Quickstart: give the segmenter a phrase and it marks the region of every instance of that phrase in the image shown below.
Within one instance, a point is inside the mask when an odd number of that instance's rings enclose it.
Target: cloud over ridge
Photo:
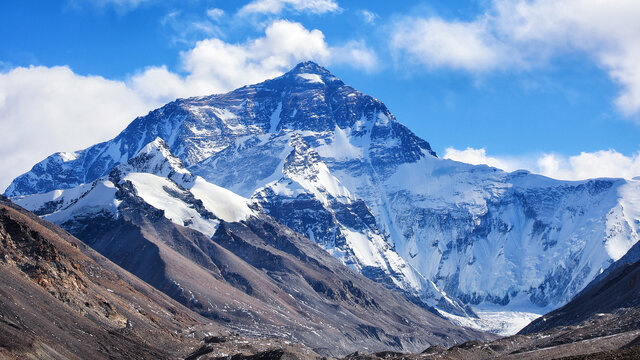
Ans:
[[[450,147],[445,150],[444,158],[476,165],[483,164],[501,169],[509,172],[522,169],[557,179],[568,180],[580,180],[603,177],[631,179],[640,175],[640,152],[627,156],[612,149],[592,152],[582,152],[578,155],[568,156],[550,153],[542,154],[535,156],[518,156],[514,157],[504,156],[492,156],[488,155],[485,148],[468,148],[461,150]]]

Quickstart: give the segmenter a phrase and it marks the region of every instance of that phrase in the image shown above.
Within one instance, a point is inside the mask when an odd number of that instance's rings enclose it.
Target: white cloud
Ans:
[[[358,12],[359,16],[363,19],[363,21],[370,24],[374,24],[377,17],[379,16],[377,14],[367,10],[362,10]]]
[[[308,12],[316,14],[321,14],[340,11],[340,8],[335,0],[254,0],[241,8],[238,13],[239,15],[256,14],[272,14],[276,15],[281,13],[288,8],[298,12]]]
[[[489,8],[472,21],[449,21],[436,17],[425,18],[411,17],[398,22],[394,27],[392,45],[397,51],[430,68],[457,68],[475,72],[506,68],[524,68],[544,64],[549,60],[570,52],[578,52],[586,54],[609,74],[610,78],[620,85],[621,91],[616,101],[618,108],[628,116],[640,112],[640,55],[640,2],[633,0],[604,1],[600,0],[493,0]]]
[[[135,8],[141,4],[151,0],[69,0],[69,3],[74,6],[79,6],[85,4],[101,7],[108,6],[112,6],[121,11],[124,10],[130,10]]]
[[[603,150],[590,153],[583,152],[579,155],[568,157],[551,154],[545,155],[538,160],[538,167],[540,172],[551,177],[566,179],[582,179],[598,177],[615,177],[632,178],[640,175],[640,153],[633,154],[632,156],[626,156],[613,150]]]
[[[82,148],[112,137],[136,116],[143,114],[154,104],[146,101],[122,82],[108,80],[98,76],[81,76],[74,73],[67,67],[19,67],[5,73],[0,73],[0,133],[2,137],[0,144],[0,190],[4,189],[12,178],[28,170],[36,162],[56,151]]]
[[[421,63],[431,68],[439,68],[444,67],[474,71],[494,69],[503,58],[501,47],[487,32],[482,22],[467,23],[463,22],[447,22],[438,18],[423,19],[419,18],[411,18],[398,23],[392,37],[392,47],[403,50],[412,61]]]
[[[171,30],[171,40],[176,43],[182,43],[191,46],[198,40],[204,37],[223,37],[225,32],[217,23],[221,20],[224,13],[221,9],[207,9],[207,16],[203,17],[199,16],[195,17],[191,13],[186,13],[180,10],[171,10],[160,21],[161,25]],[[218,10],[222,12],[221,14]]]
[[[34,164],[55,151],[75,151],[111,137],[124,128],[135,117],[176,98],[224,92],[245,85],[281,75],[300,61],[315,60],[322,64],[346,64],[358,68],[371,69],[376,66],[376,55],[361,42],[354,41],[338,46],[328,45],[321,31],[307,29],[298,23],[281,20],[274,22],[266,28],[264,36],[236,44],[228,43],[216,38],[199,41],[192,49],[181,54],[181,65],[184,75],[172,72],[165,66],[155,66],[144,69],[123,81],[115,81],[96,76],[84,76],[76,74],[67,67],[44,67],[16,68],[0,73],[0,134],[4,135],[0,147],[0,190],[4,190],[11,179],[26,171]]]
[[[327,44],[321,31],[307,29],[298,23],[284,20],[274,22],[265,29],[265,36],[238,44],[231,44],[216,38],[207,39],[197,42],[194,48],[182,54],[182,68],[189,75],[182,77],[170,72],[165,67],[152,67],[134,76],[130,81],[133,87],[152,100],[169,100],[173,98],[214,93],[228,91],[243,85],[257,82],[280,75],[298,62],[305,60],[315,60],[322,64],[347,64],[367,70],[375,69],[377,65],[377,56],[363,42],[352,41],[340,46],[331,46]],[[158,84],[167,84],[159,87]]]
[[[343,45],[330,48],[331,56],[330,63],[339,63],[350,64],[366,71],[372,71],[378,68],[378,59],[376,54],[372,49],[368,48],[363,41],[350,41]]]
[[[146,101],[150,103],[164,103],[179,97],[185,97],[196,94],[207,94],[204,89],[199,92],[192,88],[189,88],[181,76],[168,70],[166,66],[159,66],[149,67],[133,76],[127,80],[127,86]]]
[[[444,158],[474,164],[485,164],[508,171],[514,171],[520,169],[524,169],[553,178],[567,180],[580,180],[601,177],[632,178],[640,176],[640,151],[628,157],[614,150],[604,150],[593,152],[584,152],[574,156],[566,156],[555,154],[545,154],[535,157],[522,157],[518,158],[510,157],[488,156],[484,148],[478,149],[468,148],[464,150],[458,150],[454,148],[446,148]]]
[[[445,150],[444,158],[476,165],[484,164],[508,171],[513,171],[519,169],[520,161],[512,159],[500,158],[487,156],[485,148],[476,149],[468,147],[464,150],[460,150],[450,147]]]
[[[207,10],[207,16],[213,20],[217,20],[223,16],[224,16],[225,13],[223,9],[217,8],[212,8]]]

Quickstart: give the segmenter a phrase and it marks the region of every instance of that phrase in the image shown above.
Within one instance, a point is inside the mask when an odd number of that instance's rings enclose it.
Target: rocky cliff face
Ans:
[[[78,152],[52,155],[13,182],[6,193],[27,206],[31,194],[80,187],[112,172],[114,168],[135,156],[147,144],[160,136],[189,172],[252,201],[274,218],[316,242],[340,261],[373,280],[406,293],[451,315],[474,316],[469,307],[497,306],[503,310],[552,308],[562,305],[639,240],[640,217],[640,182],[617,179],[601,179],[575,182],[559,181],[521,171],[509,173],[484,166],[475,166],[437,158],[429,145],[396,120],[383,103],[344,84],[321,66],[304,62],[283,76],[225,94],[178,100],[135,120],[115,139]],[[56,208],[55,198],[44,209],[37,200],[31,208],[45,214]]]

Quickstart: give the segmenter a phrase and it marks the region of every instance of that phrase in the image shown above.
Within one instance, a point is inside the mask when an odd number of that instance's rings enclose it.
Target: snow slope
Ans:
[[[221,220],[232,222],[243,221],[256,214],[249,206],[251,201],[190,174],[182,162],[171,153],[163,140],[158,138],[145,146],[132,158],[127,163],[117,166],[110,174],[91,183],[64,190],[57,190],[43,194],[37,194],[17,197],[13,199],[15,203],[38,213],[48,220],[60,224],[79,218],[85,218],[98,215],[114,217],[118,217],[118,208],[124,196],[133,195],[154,208],[162,211],[164,217],[179,225],[188,227],[211,237],[215,232]]]

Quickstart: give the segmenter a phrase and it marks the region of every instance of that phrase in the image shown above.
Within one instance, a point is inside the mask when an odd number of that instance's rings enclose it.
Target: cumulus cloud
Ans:
[[[439,68],[446,67],[474,71],[491,69],[497,66],[503,55],[498,42],[487,32],[485,23],[479,22],[466,23],[462,22],[448,22],[438,18],[423,19],[419,18],[413,18],[401,22],[396,28],[392,37],[392,46],[397,49],[402,49],[411,60],[425,65],[431,68]]]
[[[351,41],[339,46],[331,46],[325,41],[323,32],[316,30],[308,30],[299,23],[282,20],[274,22],[266,28],[264,36],[244,43],[234,44],[228,43],[216,38],[207,39],[197,42],[194,48],[182,54],[182,68],[188,75],[181,77],[171,72],[164,67],[152,67],[135,75],[130,81],[132,86],[147,97],[157,101],[180,97],[228,91],[243,85],[257,82],[280,75],[302,60],[314,60],[324,64],[346,64],[367,70],[375,69],[377,65],[377,56],[361,41]],[[158,88],[158,84],[167,84],[162,87]]]
[[[502,169],[506,171],[513,171],[519,169],[522,161],[511,159],[488,156],[485,148],[475,149],[469,147],[463,150],[460,150],[450,147],[445,150],[444,158],[476,165],[485,164],[494,167]]]
[[[298,12],[307,12],[317,14],[322,14],[341,10],[336,1],[332,0],[254,0],[241,8],[238,13],[239,15],[256,14],[271,14],[276,15],[281,13],[288,8]]]
[[[28,170],[30,166],[56,151],[73,151],[112,137],[135,117],[176,98],[225,92],[241,86],[278,76],[302,60],[315,60],[323,64],[344,64],[358,68],[373,69],[377,62],[375,54],[361,42],[355,41],[336,46],[329,45],[320,30],[309,30],[298,23],[281,20],[274,22],[266,28],[264,36],[241,43],[228,43],[217,38],[201,40],[191,49],[181,54],[181,73],[172,72],[165,66],[156,66],[143,69],[123,81],[115,81],[96,76],[84,76],[76,74],[67,67],[46,67],[14,68],[0,73],[0,133],[4,135],[0,147],[0,190],[4,190],[11,179]]]
[[[378,68],[378,59],[376,53],[371,49],[362,41],[350,41],[345,44],[340,46],[330,48],[331,55],[329,63],[350,64],[366,71],[372,71]]]
[[[616,105],[626,116],[640,113],[640,58],[640,21],[640,2],[633,0],[603,1],[599,0],[493,0],[487,10],[472,21],[450,21],[437,17],[410,17],[398,22],[394,27],[391,44],[396,51],[430,68],[456,68],[474,72],[508,68],[525,68],[542,64],[558,56],[572,52],[580,52],[586,54],[597,64],[607,72],[612,80],[619,84],[621,89]]]
[[[613,150],[604,150],[590,153],[583,152],[579,155],[567,157],[551,154],[543,155],[537,162],[540,172],[551,177],[566,179],[583,179],[597,177],[616,177],[631,178],[640,176],[640,153],[633,154],[632,156],[626,156]]]
[[[4,190],[12,178],[28,170],[36,162],[58,150],[75,150],[107,139],[113,136],[136,116],[142,114],[155,104],[147,102],[134,91],[121,82],[108,80],[98,76],[81,76],[74,73],[67,67],[40,67],[19,67],[0,75],[0,133],[3,137],[0,146],[0,190]]]
[[[584,152],[574,156],[567,156],[556,154],[544,154],[537,156],[515,158],[511,157],[488,156],[484,148],[479,149],[469,148],[461,150],[450,147],[445,150],[445,158],[472,164],[484,164],[502,169],[506,171],[514,171],[520,169],[524,169],[553,178],[567,180],[579,180],[602,177],[611,177],[631,179],[640,175],[640,152],[627,156],[614,150],[604,150],[593,152]]]

